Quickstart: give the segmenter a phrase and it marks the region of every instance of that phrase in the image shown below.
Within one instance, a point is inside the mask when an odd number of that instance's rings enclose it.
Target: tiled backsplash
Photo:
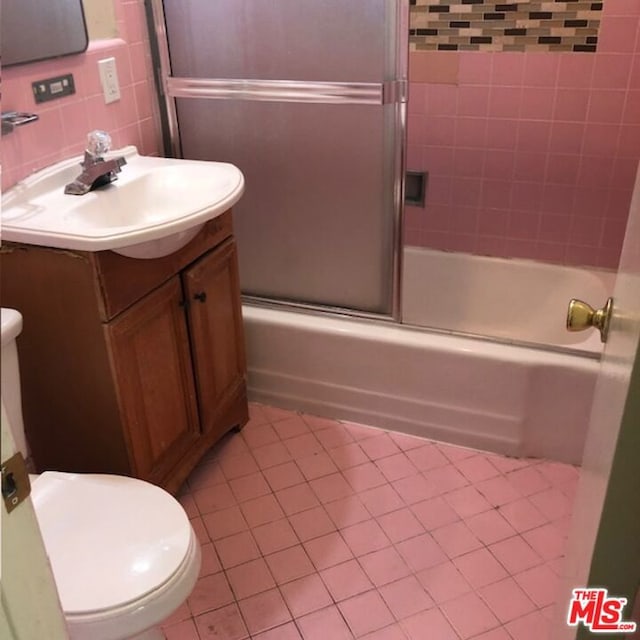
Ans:
[[[410,41],[412,50],[443,50],[528,51],[556,51],[595,52],[596,48],[603,2],[595,0],[525,0],[411,0],[410,31]]]

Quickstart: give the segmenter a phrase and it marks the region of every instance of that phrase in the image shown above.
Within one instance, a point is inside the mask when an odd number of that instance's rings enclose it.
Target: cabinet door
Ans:
[[[236,247],[234,240],[230,238],[218,248],[203,257],[184,273],[184,291],[190,302],[188,312],[201,423],[204,430],[229,428],[229,425],[218,425],[217,417],[223,413],[240,387],[244,385],[246,368]]]
[[[161,484],[173,467],[199,437],[199,426],[187,330],[184,313],[183,298],[180,280],[177,276],[146,296],[106,326],[121,412],[123,416],[133,470],[138,477]]]

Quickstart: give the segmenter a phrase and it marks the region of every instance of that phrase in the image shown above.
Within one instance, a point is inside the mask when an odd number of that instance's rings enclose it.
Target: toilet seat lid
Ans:
[[[180,504],[164,490],[141,480],[114,475],[44,472],[32,483],[32,497],[37,517],[50,561],[64,612],[80,614],[114,608],[131,602],[158,588],[174,574],[185,558],[191,541],[192,529],[187,516]]]

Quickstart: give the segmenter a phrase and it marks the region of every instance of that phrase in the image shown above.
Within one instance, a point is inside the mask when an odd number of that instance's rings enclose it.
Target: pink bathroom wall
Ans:
[[[92,42],[86,53],[43,62],[16,66],[3,69],[2,88],[2,111],[12,110],[36,112],[40,121],[17,128],[10,134],[2,137],[2,189],[6,189],[32,172],[63,159],[83,152],[87,133],[94,129],[104,129],[112,135],[114,149],[129,144],[136,145],[142,154],[157,155],[161,148],[160,133],[143,0],[114,0],[119,35],[118,39]],[[31,82],[66,73],[73,73],[76,89],[75,95],[36,105],[31,89]],[[115,56],[122,99],[107,106],[104,102],[98,74],[97,60],[111,56]]]
[[[407,206],[405,214],[405,239],[408,244],[495,256],[528,258],[557,263],[617,267],[636,170],[640,156],[640,0],[605,0],[597,53],[499,52],[435,52],[444,59],[457,56],[457,84],[411,82],[408,125],[408,169],[428,171],[429,177],[425,208]]]

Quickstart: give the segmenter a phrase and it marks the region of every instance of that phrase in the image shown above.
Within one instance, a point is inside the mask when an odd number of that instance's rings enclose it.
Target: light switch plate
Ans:
[[[120,89],[119,85],[116,65],[116,61],[114,57],[98,60],[98,66],[105,102],[107,104],[120,100]]]

